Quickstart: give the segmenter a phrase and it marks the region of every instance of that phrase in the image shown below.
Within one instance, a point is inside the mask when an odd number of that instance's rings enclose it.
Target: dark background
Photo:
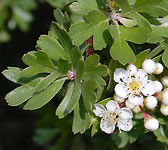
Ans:
[[[37,147],[32,140],[33,134],[34,136],[35,121],[39,119],[39,116],[32,112],[22,110],[21,108],[8,106],[4,98],[7,93],[14,89],[17,85],[9,81],[1,74],[0,81],[0,138],[0,150],[33,150],[42,149],[41,147]],[[33,13],[34,17],[34,20],[31,25],[30,30],[26,33],[19,31],[21,30],[10,31],[12,37],[10,42],[4,43],[0,43],[0,70],[1,72],[7,68],[7,66],[18,67],[22,68],[25,66],[22,62],[22,58],[23,54],[27,53],[27,52],[35,49],[36,42],[41,34],[47,34],[50,24],[54,20],[53,13],[53,8],[46,3],[41,3],[38,7]]]

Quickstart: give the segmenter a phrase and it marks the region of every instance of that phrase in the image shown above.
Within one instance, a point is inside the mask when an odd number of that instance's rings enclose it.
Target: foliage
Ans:
[[[96,103],[104,105],[113,98],[114,94],[114,88],[115,84],[113,78],[113,74],[116,68],[126,68],[130,63],[135,64],[137,68],[141,68],[143,61],[148,58],[155,60],[153,61],[163,63],[165,67],[168,67],[168,25],[167,23],[168,9],[166,0],[118,0],[114,1],[106,0],[78,0],[74,2],[73,0],[46,0],[55,8],[54,12],[55,20],[51,25],[48,35],[41,35],[37,42],[36,51],[31,51],[24,55],[22,59],[24,63],[27,67],[23,69],[14,67],[10,67],[3,71],[3,75],[9,80],[20,86],[7,94],[5,98],[9,106],[14,106],[23,105],[23,109],[28,110],[33,110],[41,108],[53,99],[59,104],[56,110],[57,122],[63,123],[61,119],[73,113],[72,129],[73,133],[84,133],[87,129],[91,128],[91,135],[94,136],[99,131],[100,121],[93,113]],[[3,22],[7,21],[8,15],[6,7],[11,7],[13,13],[11,21],[19,26],[22,30],[26,30],[33,16],[29,12],[36,7],[36,3],[32,0],[26,8],[22,8],[22,1],[18,1],[15,6],[5,1],[0,2],[0,10],[3,17],[0,19],[2,31],[7,35]],[[111,136],[109,136],[111,144],[115,149],[120,148],[128,148],[128,145],[133,143],[139,138],[146,135],[147,130],[143,126],[143,118],[142,113],[137,113],[134,117],[133,122],[134,126],[132,131],[119,133],[118,131]],[[69,135],[70,131],[64,132],[58,128],[41,128],[37,130],[34,139],[38,144],[44,144],[51,140],[59,133],[61,134],[60,141]],[[159,111],[149,112],[158,118],[161,125],[154,133],[158,141],[163,143],[168,144],[168,138],[166,134],[168,127],[167,118],[162,115]],[[162,75],[152,77],[160,80],[166,74],[167,69]],[[67,118],[66,122],[69,130],[71,124]],[[80,134],[78,140],[82,139]],[[60,104],[58,100],[61,100]]]

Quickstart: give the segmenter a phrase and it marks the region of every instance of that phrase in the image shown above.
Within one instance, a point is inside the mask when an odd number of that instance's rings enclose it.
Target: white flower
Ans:
[[[156,93],[158,93],[162,91],[163,87],[164,86],[160,83],[162,82],[156,81],[153,82],[156,84]]]
[[[168,89],[166,89],[163,93],[163,97],[162,101],[164,104],[164,105],[168,106]]]
[[[156,97],[152,96],[150,96],[144,99],[146,100],[144,102],[146,107],[151,110],[154,110],[157,105],[158,101],[157,101]]]
[[[134,105],[140,105],[142,104],[144,100],[144,96],[149,96],[153,95],[156,91],[156,85],[153,80],[148,80],[148,76],[146,72],[144,70],[140,69],[138,69],[136,73],[135,72],[133,76],[132,77],[130,71],[125,71],[124,69],[118,68],[120,69],[116,69],[114,73],[114,81],[119,83],[115,86],[115,93],[119,96],[126,99],[127,97],[129,102],[130,103]]]
[[[148,74],[151,74],[155,72],[156,68],[156,64],[153,60],[149,59],[147,59],[143,62],[142,67]]]
[[[160,63],[156,63],[156,69],[154,73],[155,74],[161,74],[163,72],[163,68],[164,69],[162,64]]]
[[[119,106],[117,102],[113,100],[110,100],[106,105],[106,109],[103,105],[99,104],[95,104],[95,107],[96,109],[92,111],[94,112],[96,116],[101,117],[102,117],[100,124],[100,127],[102,131],[109,134],[114,132],[116,126],[118,127],[121,132],[121,130],[125,131],[129,131],[131,130],[133,125],[132,126],[132,121],[133,115],[131,110],[125,107],[121,108]]]
[[[168,106],[167,106],[163,104],[162,103],[160,110],[163,115],[168,116]]]
[[[159,123],[157,119],[153,117],[149,116],[147,117],[145,117],[144,122],[144,124],[145,128],[151,131],[154,131],[158,129],[159,127]]]
[[[164,86],[168,86],[168,76],[166,76],[162,78],[162,83]]]

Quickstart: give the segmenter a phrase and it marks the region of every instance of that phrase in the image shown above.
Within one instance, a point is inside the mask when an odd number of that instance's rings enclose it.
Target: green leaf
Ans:
[[[57,114],[59,118],[63,118],[70,113],[71,113],[77,104],[81,95],[81,89],[79,83],[75,82],[76,83],[72,83],[69,87],[67,92],[64,98],[58,107],[56,111],[56,116]]]
[[[106,47],[107,43],[106,35],[108,27],[108,20],[106,16],[101,12],[96,10],[90,12],[89,13],[86,17],[86,22],[88,23],[81,22],[83,23],[79,23],[72,25],[72,26],[70,30],[69,34],[72,39],[73,44],[79,46],[85,42],[86,40],[92,36],[93,36],[93,43],[94,47],[96,50],[100,50]],[[100,41],[101,43],[101,44],[99,43]]]
[[[67,32],[57,24],[58,23],[53,22],[49,33],[49,36],[51,36],[57,39],[65,52],[68,54],[70,54],[72,47],[72,43],[70,38]],[[68,58],[67,60],[69,60]]]
[[[46,53],[47,53],[50,58],[56,61],[58,61],[60,58],[65,60],[69,60],[69,56],[68,55],[61,45],[60,44],[56,38],[47,36],[46,35],[42,35],[37,42],[37,47]]]
[[[4,70],[2,73],[7,79],[15,83],[18,83],[18,81],[20,77],[21,69],[20,68],[12,67],[8,67],[8,69]]]
[[[41,80],[37,85],[35,90],[35,94],[36,93],[42,92],[41,91],[46,89],[49,85],[53,83],[54,81],[55,80],[60,77],[62,77],[60,76],[62,75],[57,72],[53,73],[52,73],[46,77]]]
[[[6,95],[5,99],[6,99],[9,106],[17,106],[21,104],[31,98],[33,95],[35,87],[33,87],[26,85],[22,85],[24,86],[21,86],[15,89]]]
[[[140,14],[136,12],[132,12],[134,13],[125,14],[124,16],[132,19],[136,22],[138,27],[143,28],[145,28],[149,33],[152,32],[152,28],[148,20],[145,18]]]
[[[77,64],[76,71],[76,79],[79,83],[82,78],[84,73],[84,71],[85,65],[83,61],[79,61]]]
[[[113,59],[118,60],[121,64],[125,65],[125,64],[134,62],[136,59],[135,55],[132,50],[129,46],[127,42],[123,39],[119,39],[121,40],[116,40],[112,46],[110,50],[110,53],[113,58]]]
[[[91,132],[91,137],[92,137],[98,132],[99,128],[99,120],[96,119],[96,120],[93,124]]]
[[[137,61],[133,64],[138,68],[140,68],[141,67],[144,60],[148,57],[148,53],[150,52],[150,49],[148,49],[141,52],[141,53],[137,55],[136,60]]]
[[[23,103],[28,100],[33,96],[35,88],[38,83],[41,79],[41,77],[40,77],[38,78],[37,78],[26,84],[15,89],[7,94],[5,98],[7,101],[8,105],[13,106],[17,106]]]
[[[94,91],[97,87],[97,82],[96,84],[95,80],[92,79],[87,81],[81,82],[81,87],[82,95],[85,107],[88,112],[91,112],[92,110],[92,105],[96,103],[97,99],[96,93]]]
[[[61,59],[59,59],[58,63],[57,61],[58,72],[64,74],[65,74],[72,68],[72,64],[65,60]]]
[[[91,124],[91,117],[89,113],[87,112],[83,102],[82,99],[80,99],[76,106],[74,110],[74,114],[73,123],[72,130],[74,133],[75,134],[79,132],[81,133],[81,134],[85,132],[85,130],[90,128]]]
[[[64,83],[67,78],[64,78],[57,80],[52,83],[52,84],[47,87],[49,88],[45,88],[47,89],[39,93],[35,93],[33,97],[28,101],[24,107],[24,109],[29,110],[33,110],[41,108],[43,106],[49,102],[59,91],[62,87]]]
[[[154,134],[157,138],[157,140],[163,143],[164,143],[168,144],[168,138],[166,133],[168,132],[168,129],[162,126],[159,126],[161,127],[157,130],[153,132]]]
[[[118,148],[122,148],[126,146],[128,142],[129,138],[128,140],[129,137],[127,133],[125,132],[123,132],[114,136],[112,136],[112,141],[113,139]]]
[[[162,57],[162,59],[166,67],[168,67],[168,49],[166,49],[163,54]]]
[[[128,12],[131,10],[131,7],[129,3],[128,4],[128,0],[116,0],[117,3],[121,8],[123,12],[123,13]]]
[[[114,40],[120,40],[120,38],[124,39],[131,42],[138,44],[142,44],[146,42],[148,39],[148,34],[149,32],[144,28],[139,27],[127,28],[123,26],[118,27],[113,25],[113,26],[110,27],[110,32]]]
[[[52,62],[47,54],[42,51],[37,51],[37,56],[33,55],[34,54],[29,53],[23,56],[23,62],[27,65],[32,66],[34,68],[40,68],[37,70],[45,70],[45,71],[50,73],[51,72],[55,71],[56,68]]]
[[[144,28],[136,27],[130,28],[115,26],[111,26],[110,28],[110,32],[114,40],[114,42],[110,50],[110,53],[113,58],[113,59],[117,60],[121,63],[125,65],[125,64],[134,62],[135,60],[135,56],[132,50],[127,43],[126,40],[134,43],[141,44],[146,42],[148,38],[148,30],[147,30]]]
[[[148,57],[146,58],[152,58],[156,56],[164,49],[164,45],[165,43],[163,41],[162,43],[149,53]]]
[[[108,71],[106,66],[104,65],[99,64],[100,58],[97,54],[95,54],[93,55],[88,57],[85,61],[85,71],[84,75],[86,79],[89,79],[94,78],[95,75],[98,75],[104,77],[108,75]]]
[[[70,7],[74,12],[84,15],[87,15],[90,11],[97,10],[102,9],[100,10],[105,10],[106,8],[105,9],[106,0],[98,0],[100,1],[94,0],[77,0],[77,2],[72,3]]]
[[[55,11],[54,9],[54,16],[58,24],[63,28],[68,29],[69,27],[69,17],[66,11],[63,15],[63,13],[58,7]]]
[[[117,69],[118,63],[119,62],[112,60],[111,60],[109,64],[109,81],[107,89],[109,89],[114,83],[114,74],[116,67]]]

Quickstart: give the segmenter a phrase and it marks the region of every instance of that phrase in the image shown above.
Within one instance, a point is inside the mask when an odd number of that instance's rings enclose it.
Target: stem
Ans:
[[[120,106],[118,107],[122,108],[124,105],[124,103],[122,103],[118,105]]]
[[[149,116],[142,107],[140,104],[139,107],[144,115],[145,118]]]
[[[93,36],[92,36],[87,40],[86,41],[86,45],[89,45],[89,47],[86,51],[86,57],[91,56],[89,55],[93,55],[94,51],[93,42]]]

